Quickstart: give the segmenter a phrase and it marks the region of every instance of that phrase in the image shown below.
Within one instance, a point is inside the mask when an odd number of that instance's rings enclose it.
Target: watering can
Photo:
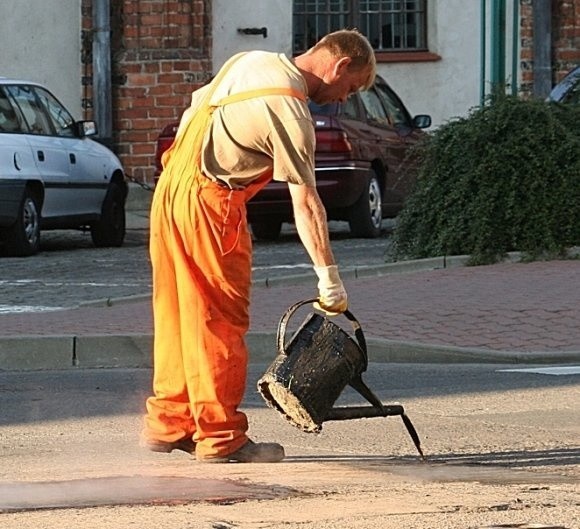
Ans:
[[[356,340],[328,318],[317,313],[310,313],[287,343],[285,339],[287,323],[299,307],[318,300],[308,299],[296,303],[288,308],[280,320],[277,333],[277,345],[278,355],[258,383],[258,391],[269,406],[282,414],[286,420],[303,431],[317,433],[321,431],[323,422],[330,421],[377,417],[400,416],[410,436],[422,459],[424,458],[417,432],[401,405],[384,405],[362,380],[362,373],[368,368],[368,358],[365,338],[360,323],[348,309],[342,314],[351,322]],[[370,406],[344,406],[334,407],[335,402],[348,384],[370,402]]]

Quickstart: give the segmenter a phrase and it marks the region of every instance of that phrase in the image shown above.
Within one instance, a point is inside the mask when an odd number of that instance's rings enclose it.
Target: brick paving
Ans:
[[[350,309],[359,320],[367,337],[431,345],[519,352],[580,352],[580,260],[563,260],[531,263],[507,263],[476,267],[461,267],[345,279],[350,301]],[[0,337],[66,335],[118,335],[151,334],[152,326],[150,299],[115,303],[110,306],[90,306],[44,313],[0,314]],[[250,331],[274,332],[285,309],[295,302],[316,296],[315,282],[253,288]]]

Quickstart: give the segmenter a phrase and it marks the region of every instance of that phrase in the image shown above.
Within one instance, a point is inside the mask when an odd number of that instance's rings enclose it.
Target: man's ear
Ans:
[[[350,63],[352,62],[352,58],[348,57],[343,57],[337,61],[334,68],[334,72],[337,78],[343,75],[347,70]]]

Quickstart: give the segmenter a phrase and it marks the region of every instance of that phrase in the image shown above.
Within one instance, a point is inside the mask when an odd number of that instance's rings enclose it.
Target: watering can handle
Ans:
[[[290,318],[300,306],[318,301],[318,297],[297,302],[288,308],[280,320],[277,333],[277,346],[279,354],[285,354],[284,344],[285,340],[285,334],[287,325]],[[367,367],[368,359],[366,341],[360,324],[353,314],[347,310],[342,313],[351,323],[359,346],[364,355],[365,360],[364,371]]]

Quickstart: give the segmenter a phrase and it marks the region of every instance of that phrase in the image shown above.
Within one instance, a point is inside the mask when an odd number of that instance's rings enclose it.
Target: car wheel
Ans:
[[[281,232],[282,222],[275,220],[270,221],[252,222],[251,225],[252,233],[257,240],[261,240],[272,241],[278,239]]]
[[[119,186],[111,183],[102,206],[101,216],[99,220],[91,225],[91,235],[93,242],[96,247],[120,247],[124,241],[126,224],[125,223],[125,197],[123,192]]]
[[[372,171],[364,191],[356,202],[351,208],[349,212],[349,223],[351,235],[355,237],[370,238],[375,238],[379,236],[381,232],[382,218],[382,201],[380,184],[377,175]]]
[[[5,254],[12,256],[29,256],[38,252],[40,247],[40,217],[39,210],[36,199],[29,189],[25,189],[16,221],[13,225],[6,230],[5,245]]]

